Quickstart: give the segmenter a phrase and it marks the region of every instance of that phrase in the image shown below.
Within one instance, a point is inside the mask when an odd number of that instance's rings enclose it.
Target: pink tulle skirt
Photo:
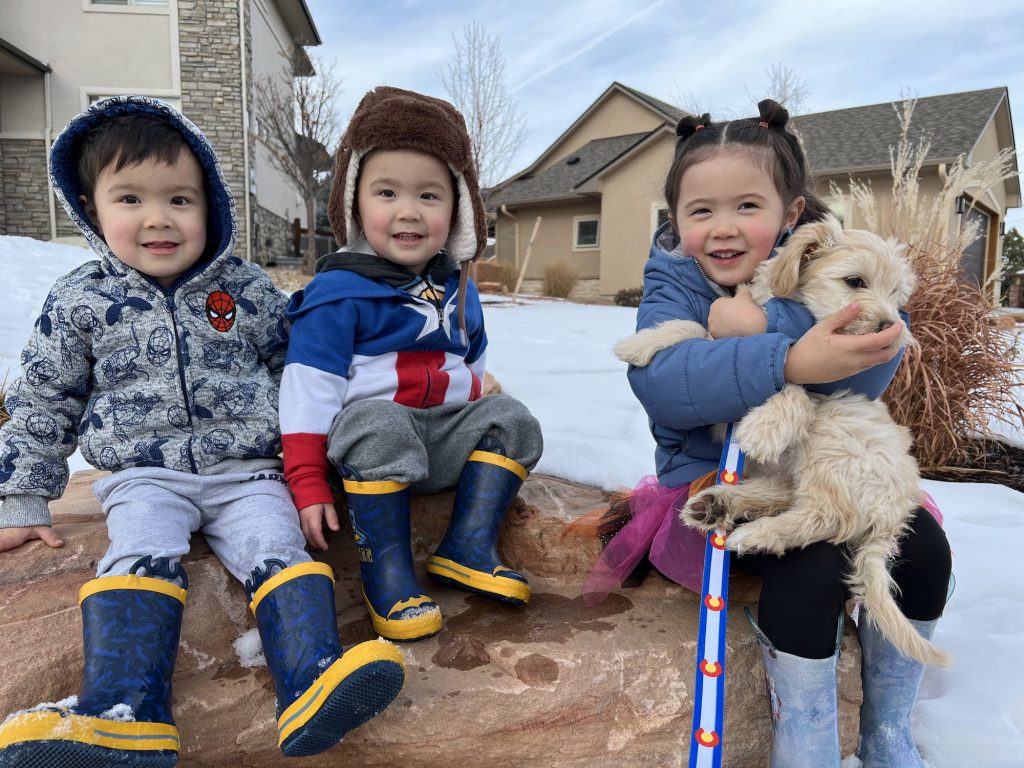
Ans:
[[[586,580],[582,591],[585,604],[591,606],[598,604],[627,577],[646,555],[654,566],[665,576],[695,592],[701,591],[705,540],[705,536],[694,530],[686,527],[679,521],[679,511],[688,498],[690,485],[670,487],[661,486],[656,476],[646,476],[637,485],[630,497],[631,519],[611,540]]]
[[[690,484],[674,487],[661,486],[656,476],[644,476],[630,495],[631,520],[611,539],[582,587],[584,603],[591,607],[603,601],[609,593],[620,585],[646,555],[661,574],[697,594],[702,590],[706,536],[683,525],[679,519],[679,512],[688,499]],[[921,505],[942,525],[943,517],[934,500],[927,492],[922,491]]]

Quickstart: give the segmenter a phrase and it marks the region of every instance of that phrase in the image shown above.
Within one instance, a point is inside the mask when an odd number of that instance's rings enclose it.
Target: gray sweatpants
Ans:
[[[163,468],[132,468],[120,471],[93,484],[93,490],[106,514],[110,546],[97,567],[97,576],[126,575],[137,560],[147,555],[168,558],[172,565],[188,552],[191,533],[201,532],[216,555],[235,578],[244,583],[254,568],[271,558],[281,559],[288,566],[310,561],[296,511],[287,486],[280,472],[269,470],[201,476]]]
[[[455,486],[470,455],[485,436],[499,440],[506,455],[531,471],[542,454],[543,440],[539,423],[522,403],[508,395],[496,394],[468,403],[450,403],[423,409],[412,408],[388,400],[368,399],[346,406],[333,422],[328,437],[328,458],[336,468],[343,464],[356,471],[363,481],[390,481],[410,484],[413,493],[432,493]]]

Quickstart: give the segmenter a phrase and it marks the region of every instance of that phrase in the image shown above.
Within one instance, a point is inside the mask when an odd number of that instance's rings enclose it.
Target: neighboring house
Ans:
[[[290,67],[288,55],[295,52],[308,63],[301,46],[321,44],[305,0],[0,0],[0,195],[0,234],[21,235],[47,240],[76,237],[78,232],[54,199],[46,171],[49,147],[63,126],[90,103],[109,95],[138,94],[159,98],[179,109],[203,130],[215,148],[236,201],[239,227],[236,255],[263,263],[273,257],[293,254],[293,219],[305,215],[303,202],[286,178],[273,167],[268,151],[258,135],[253,98],[255,81],[263,76],[286,75]]]
[[[538,216],[540,220],[523,284],[526,290],[538,288],[546,267],[560,262],[574,267],[581,279],[574,298],[612,297],[617,291],[640,286],[653,230],[668,217],[662,187],[675,147],[674,125],[685,112],[616,81],[528,168],[488,191],[488,209],[494,217],[497,261],[519,272]],[[889,148],[899,142],[900,130],[894,107],[889,103],[794,117],[793,123],[802,137],[818,194],[833,206],[848,226],[858,226],[854,213],[842,211],[838,201],[829,198],[830,182],[848,190],[850,178],[870,182],[880,211],[890,202],[891,180]],[[939,189],[950,164],[962,154],[970,164],[993,157],[1001,148],[1014,146],[1007,89],[999,88],[918,99],[913,119],[912,134],[928,133],[932,144],[921,173],[921,194],[933,194]],[[1002,224],[1007,209],[1021,205],[1020,184],[1015,176],[980,197],[964,199],[964,217],[976,218],[984,235],[964,253],[964,269],[983,283],[999,270]],[[951,229],[960,227],[961,214],[949,211]],[[993,297],[999,288],[993,280]]]

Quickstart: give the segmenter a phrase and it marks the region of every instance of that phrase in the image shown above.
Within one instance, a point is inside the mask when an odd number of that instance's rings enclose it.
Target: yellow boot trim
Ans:
[[[442,616],[439,608],[416,617],[404,619],[392,619],[383,617],[376,613],[364,590],[363,594],[364,600],[369,612],[374,631],[382,637],[393,640],[407,641],[420,639],[437,633],[442,629],[443,623]],[[434,602],[430,597],[421,596],[401,601],[392,606],[389,615],[410,607],[415,607]]]
[[[492,464],[503,468],[517,475],[524,483],[528,476],[528,472],[526,468],[514,460],[500,454],[477,450],[470,454],[468,461],[473,461]]]
[[[529,585],[522,581],[501,576],[501,572],[509,569],[499,566],[490,574],[463,566],[452,560],[432,555],[428,561],[427,572],[450,579],[478,591],[511,598],[527,604],[532,594]]]
[[[333,584],[335,580],[333,571],[329,565],[317,562],[307,562],[289,567],[275,574],[261,585],[254,594],[249,606],[254,615],[258,605],[264,597],[282,584],[299,577],[311,575],[322,575],[328,577]]]
[[[175,726],[156,722],[124,722],[71,713],[67,711],[40,710],[12,715],[0,730],[0,750],[17,743],[36,741],[69,741],[114,749],[138,751],[179,750],[178,730]]]
[[[376,640],[371,640],[359,644],[346,652],[312,683],[308,689],[283,711],[278,719],[279,731],[279,746],[297,729],[305,724],[316,714],[332,692],[351,674],[361,668],[375,662],[383,661],[395,663],[405,671],[402,654],[393,644]]]
[[[184,605],[186,601],[187,591],[176,584],[162,579],[135,575],[126,575],[124,576],[109,576],[97,578],[85,583],[80,589],[79,598],[80,604],[89,596],[105,591],[116,590],[141,590],[165,594],[178,600]]]
[[[368,495],[383,495],[402,491],[409,487],[409,483],[402,483],[391,481],[357,481],[345,479],[343,482],[343,486],[346,493],[350,493]]]

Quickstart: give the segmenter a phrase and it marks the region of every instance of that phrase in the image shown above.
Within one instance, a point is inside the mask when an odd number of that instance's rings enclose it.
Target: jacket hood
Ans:
[[[200,262],[200,267],[231,253],[235,235],[235,203],[223,175],[219,161],[209,141],[193,123],[167,104],[149,97],[135,96],[116,96],[99,101],[72,119],[58,136],[52,147],[50,159],[50,177],[59,200],[71,219],[82,232],[92,248],[106,260],[117,273],[124,274],[128,269],[111,251],[101,236],[95,231],[80,199],[82,189],[78,175],[78,161],[81,142],[88,131],[101,121],[124,115],[149,114],[162,118],[182,133],[199,162],[205,176],[208,205],[206,259]]]

